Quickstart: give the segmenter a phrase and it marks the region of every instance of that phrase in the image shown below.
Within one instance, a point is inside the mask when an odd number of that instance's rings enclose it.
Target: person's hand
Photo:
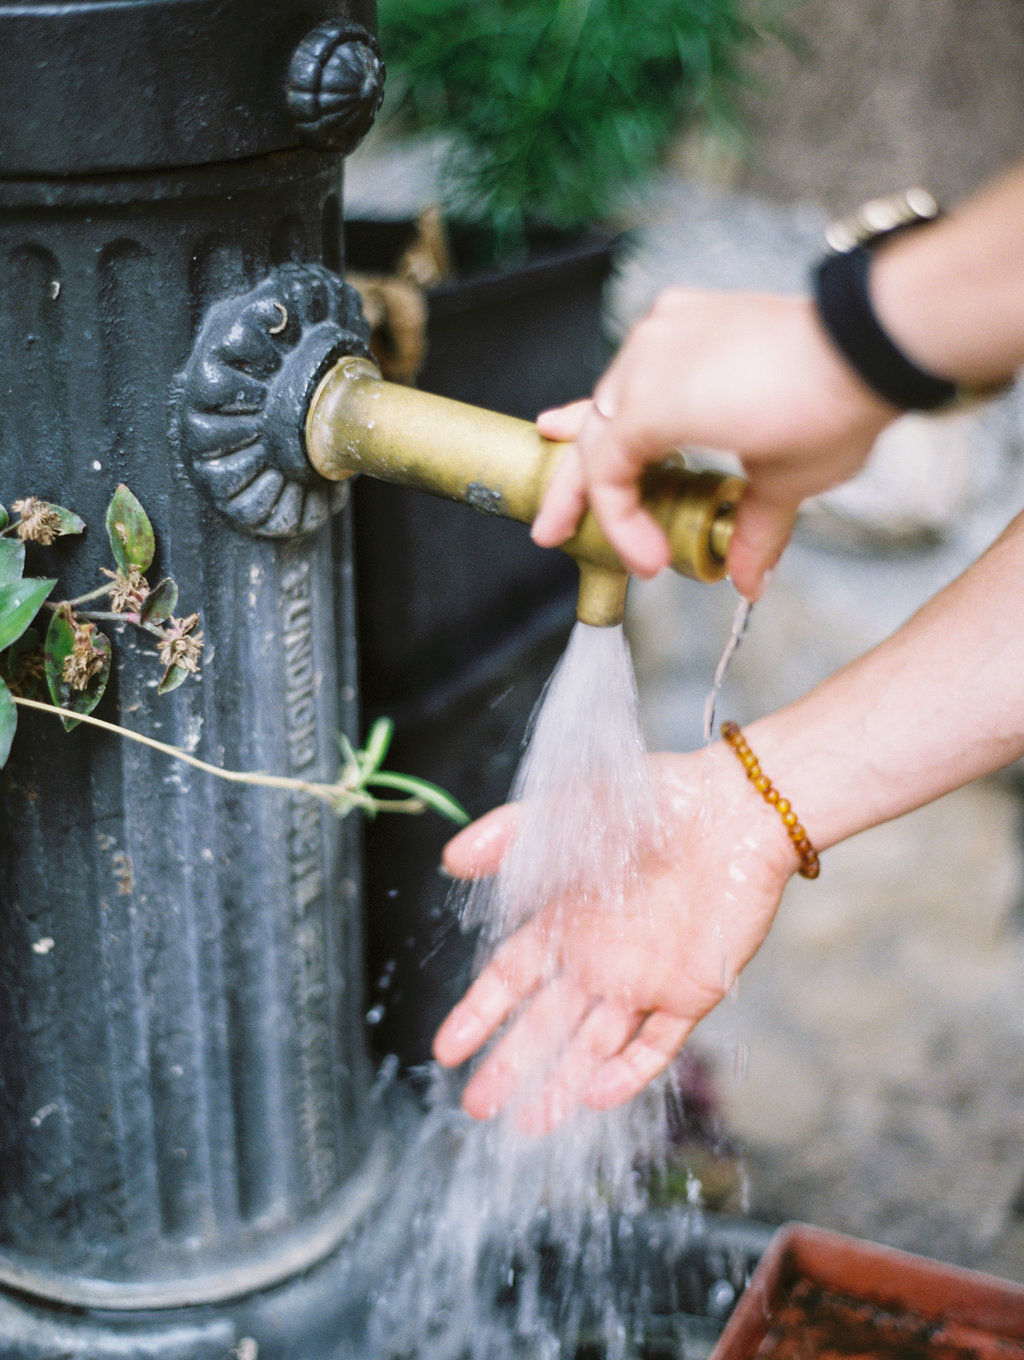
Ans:
[[[678,448],[697,447],[731,452],[739,456],[749,483],[738,510],[726,567],[738,591],[749,599],[759,598],[764,576],[785,548],[801,501],[853,476],[861,467],[882,429],[901,413],[873,393],[835,351],[821,327],[809,299],[756,294],[716,293],[671,289],[661,294],[649,315],[635,327],[595,390],[594,398],[541,414],[536,423],[545,437],[574,443],[554,472],[533,525],[533,537],[541,546],[556,546],[571,536],[588,504],[626,567],[640,577],[652,576],[669,563],[666,536],[639,504],[638,483],[644,469]]]
[[[753,792],[733,754],[718,747],[695,754],[653,756],[659,797],[669,830],[665,846],[641,865],[635,888],[625,902],[565,900],[544,903],[526,925],[505,941],[436,1033],[433,1052],[443,1066],[459,1066],[509,1022],[466,1085],[462,1104],[473,1117],[487,1119],[510,1105],[526,1130],[540,1133],[557,1124],[581,1101],[596,1109],[625,1103],[668,1065],[698,1021],[725,995],[770,928],[783,888],[798,864],[778,815]],[[515,830],[516,808],[508,804],[489,813],[453,839],[445,849],[445,866],[459,878],[494,874]]]

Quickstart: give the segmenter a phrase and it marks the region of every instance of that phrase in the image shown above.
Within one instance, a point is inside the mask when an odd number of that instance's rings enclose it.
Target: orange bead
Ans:
[[[817,878],[820,872],[820,862],[804,828],[800,823],[788,800],[781,797],[761,768],[759,762],[744,738],[741,730],[735,722],[728,721],[722,724],[721,732],[724,738],[731,746],[743,765],[748,778],[769,805],[775,806],[780,815],[800,861],[799,874],[808,879]]]

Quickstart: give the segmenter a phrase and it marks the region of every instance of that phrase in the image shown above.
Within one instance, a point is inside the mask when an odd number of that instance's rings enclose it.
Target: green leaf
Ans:
[[[470,816],[460,803],[444,790],[435,784],[417,777],[387,772],[377,772],[367,781],[369,785],[394,789],[419,799],[434,811],[459,825],[466,825],[470,820]]]
[[[140,622],[160,623],[165,621],[172,615],[177,603],[178,595],[178,587],[171,578],[164,578],[150,592],[144,601],[140,613]]]
[[[32,621],[43,602],[57,582],[52,579],[27,578],[0,587],[0,651],[5,648],[22,634]]]
[[[378,771],[385,758],[394,734],[394,723],[389,717],[381,717],[376,720],[370,730],[364,747],[357,757],[359,769],[364,776],[373,774]]]
[[[345,764],[346,771],[351,770],[358,773],[360,769],[360,757],[353,747],[347,736],[343,733],[339,733],[337,737],[337,743]]]
[[[66,611],[61,608],[51,618],[45,641],[45,665],[47,684],[51,698],[56,705],[83,714],[91,713],[102,697],[109,679],[111,664],[111,646],[106,636],[90,624],[93,648],[100,658],[100,665],[84,689],[74,689],[63,677],[64,660],[72,653],[75,643],[75,628]],[[78,725],[74,719],[61,717],[68,732]]]
[[[155,551],[155,538],[151,523],[140,503],[126,485],[120,483],[111,499],[106,512],[106,527],[114,559],[119,568],[127,574],[133,567],[145,573],[152,562]]]
[[[23,575],[25,555],[25,548],[23,543],[13,538],[0,539],[0,587],[21,579]]]
[[[163,695],[172,691],[182,684],[193,672],[182,666],[172,663],[165,670],[157,689],[158,695]]]
[[[49,502],[39,502],[39,506],[57,517],[60,526],[58,532],[60,536],[82,533],[85,529],[85,523],[78,515],[62,506]]]
[[[49,623],[44,644],[45,670],[48,688],[52,702],[59,706],[64,707],[64,684],[62,676],[63,663],[66,657],[70,655],[74,646],[74,627],[66,611],[62,608],[53,614]]]
[[[6,528],[9,523],[9,514],[4,506],[0,505],[0,530]]]
[[[9,756],[11,745],[17,727],[17,709],[10,691],[4,682],[0,679],[0,769],[4,766]]]

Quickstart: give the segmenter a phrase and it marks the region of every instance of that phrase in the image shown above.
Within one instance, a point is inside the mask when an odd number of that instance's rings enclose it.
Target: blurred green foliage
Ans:
[[[442,132],[451,139],[443,206],[454,216],[488,224],[506,254],[522,249],[526,225],[535,222],[570,229],[607,219],[627,187],[656,168],[681,127],[695,123],[735,133],[746,55],[765,41],[782,37],[787,0],[378,0],[380,38],[389,72],[385,114],[397,114],[407,130]]]

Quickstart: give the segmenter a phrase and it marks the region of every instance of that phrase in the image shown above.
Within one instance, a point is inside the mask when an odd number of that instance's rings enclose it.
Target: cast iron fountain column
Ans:
[[[83,728],[67,735],[53,719],[24,714],[0,788],[0,1357],[117,1357],[338,1356],[361,1308],[338,1284],[334,1254],[376,1193],[385,1159],[363,1046],[357,832],[307,800],[219,784],[139,747]],[[338,731],[355,731],[354,633],[345,496],[313,484],[286,491],[265,478],[244,525],[215,513],[176,460],[168,400],[209,306],[292,261],[341,266],[338,160],[373,120],[382,81],[370,0],[83,0],[58,6],[21,1],[0,7],[0,501],[34,494],[74,508],[89,527],[33,560],[68,596],[94,585],[107,562],[103,510],[119,481],[139,496],[155,526],[159,571],[177,579],[183,607],[201,611],[206,647],[201,680],[157,698],[153,654],[126,636],[118,640],[105,715],[230,767],[333,779]],[[303,300],[309,323],[325,312],[365,350],[364,323],[342,287]]]

